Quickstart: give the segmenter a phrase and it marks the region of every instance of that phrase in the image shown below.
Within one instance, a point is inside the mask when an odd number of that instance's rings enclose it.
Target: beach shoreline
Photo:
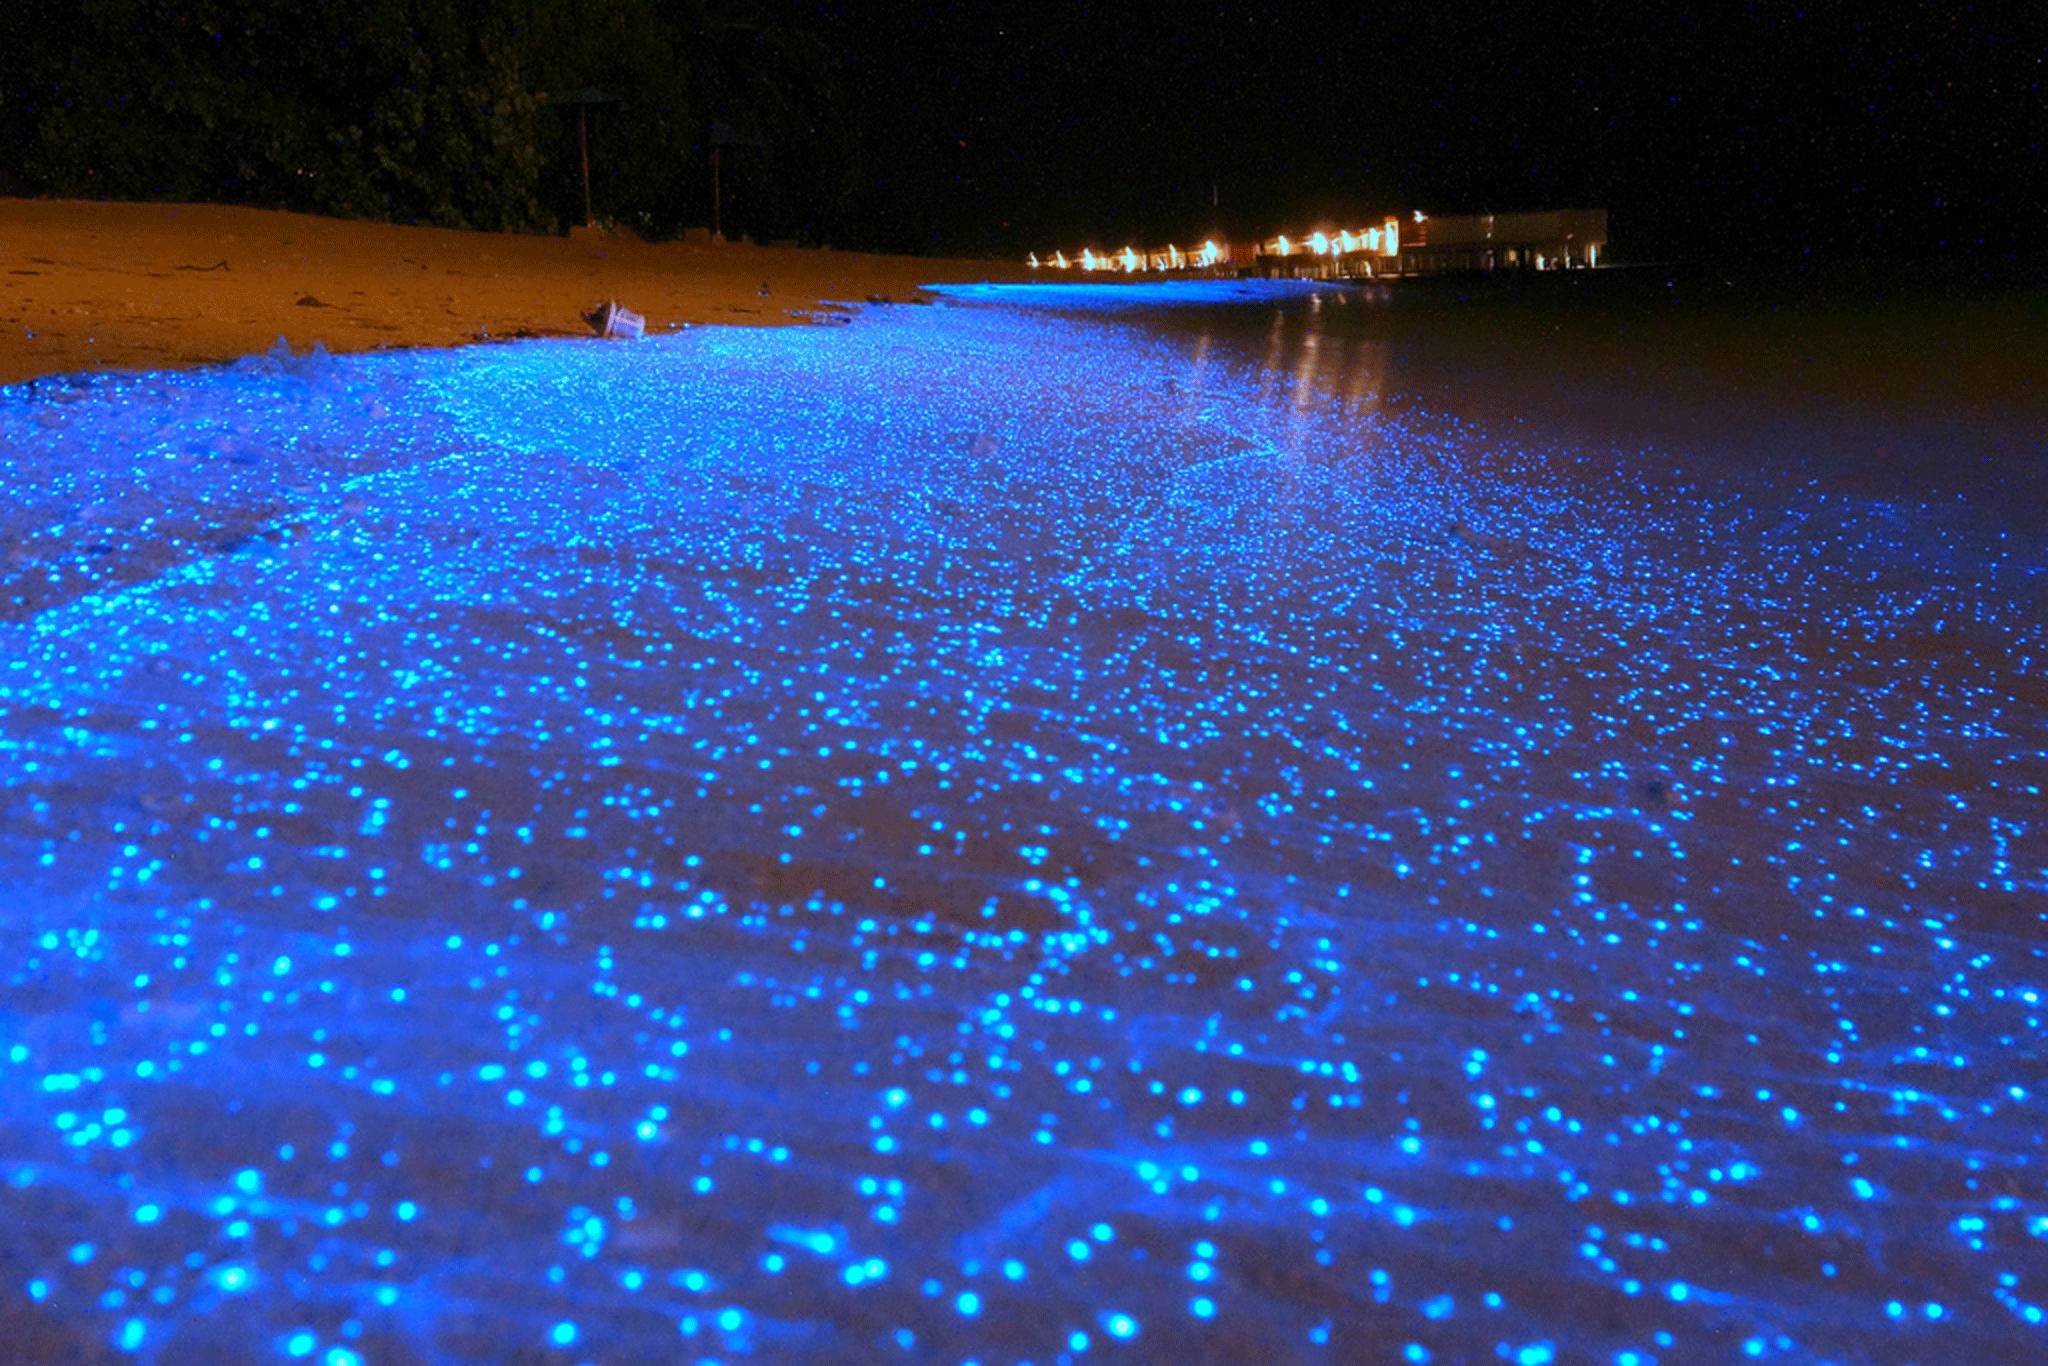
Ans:
[[[650,337],[704,325],[843,325],[859,306],[930,303],[956,285],[1116,285],[1119,322],[1176,331],[1189,327],[1189,296],[1296,298],[1257,317],[1272,364],[1304,378],[1317,370],[1316,333],[1336,321],[1376,358],[1365,381],[1388,402],[1419,402],[1534,439],[1591,450],[1725,450],[1731,466],[1773,461],[1768,478],[1847,477],[1864,493],[1897,498],[1963,496],[1994,507],[2039,496],[2048,414],[2033,358],[2048,347],[2040,291],[2023,272],[1942,282],[1862,268],[1805,271],[1672,265],[1311,285],[1260,295],[1260,281],[1056,276],[1001,262],[688,241],[657,243],[581,230],[569,236],[498,234],[356,221],[229,206],[0,199],[0,386],[72,375],[206,367],[287,346],[341,354],[595,335],[587,315],[611,298],[644,315]],[[1027,296],[1034,306],[1062,311],[1058,288]]]
[[[0,385],[77,372],[176,368],[225,362],[273,347],[279,337],[299,351],[318,343],[336,354],[392,348],[441,347],[527,337],[593,335],[582,315],[611,298],[646,316],[650,335],[701,324],[788,325],[844,317],[834,303],[915,302],[924,283],[1026,279],[1025,268],[992,261],[878,255],[816,248],[687,242],[646,243],[625,234],[517,235],[344,220],[281,211],[211,205],[0,199]]]
[[[650,336],[699,325],[790,325],[844,322],[848,305],[929,302],[924,285],[1127,282],[1113,276],[1070,280],[998,260],[882,255],[820,248],[684,241],[654,243],[582,229],[560,237],[387,224],[221,205],[0,198],[0,385],[77,372],[163,369],[222,363],[271,349],[280,337],[300,352],[318,343],[334,354],[595,333],[585,316],[611,298],[644,315]],[[1589,386],[1628,390],[1660,408],[1806,408],[1912,425],[1931,414],[1976,425],[2038,425],[2048,414],[2033,358],[2046,346],[2041,291],[2025,276],[1971,281],[1959,292],[1890,273],[1877,291],[1865,274],[1669,265],[1609,270],[1419,278],[1336,286],[1360,304],[1354,323],[1391,346],[1402,368],[1433,375],[1489,409],[1569,416]]]
[[[0,1093],[13,1124],[0,1237],[28,1350],[216,1359],[271,1341],[311,1359],[528,1358],[569,1336],[600,1359],[706,1351],[865,1360],[907,1340],[929,1357],[1054,1356],[1079,1333],[1136,1339],[1152,1357],[1370,1355],[1405,1339],[1437,1358],[1618,1359],[1652,1342],[1748,1340],[1879,1357],[1910,1302],[1933,1356],[1976,1360],[2007,1349],[2042,1294],[2002,1276],[2027,1254],[2039,1126],[2010,1082],[2044,1029],[2022,943],[2042,925],[2040,545],[2016,497],[1974,516],[1844,494],[1790,473],[1801,441],[1760,437],[1740,480],[1690,447],[1633,459],[1447,413],[1341,290],[1201,288],[1121,289],[1029,292],[942,288],[951,306],[873,309],[851,328],[698,328],[643,347],[560,340],[285,361],[19,388],[0,396],[0,657],[0,930],[10,946]],[[1575,1271],[1591,1218],[1634,1234],[1599,1277]],[[1241,326],[1192,300],[1242,295]]]

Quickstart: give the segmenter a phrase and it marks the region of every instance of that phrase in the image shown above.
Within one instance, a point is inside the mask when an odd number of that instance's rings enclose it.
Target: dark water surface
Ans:
[[[1225,285],[1201,292],[955,290],[941,307],[872,310],[848,328],[694,332],[634,347],[558,341],[0,391],[0,1103],[0,1316],[17,1351],[200,1360],[735,1359],[1929,1360],[2038,1355],[2048,1288],[2043,1087],[2048,696],[2030,429],[2003,391],[1910,397],[1911,432],[1871,406],[1785,401],[1677,346],[1641,384],[1573,379],[1591,326],[1550,362],[1508,365],[1452,323],[1387,324],[1363,292]],[[1909,489],[1846,431],[1951,443]]]
[[[1571,447],[1681,457],[1688,467],[1783,488],[1806,481],[1912,502],[1981,504],[2011,512],[2048,504],[2048,291],[2018,282],[1878,276],[1743,276],[1700,267],[1639,268],[1308,286],[1245,282],[1205,285],[1198,300],[1179,287],[1135,287],[1126,296],[1037,290],[1038,307],[1078,316],[1107,314],[1190,339],[1198,356],[1221,345],[1309,388],[1427,406]]]

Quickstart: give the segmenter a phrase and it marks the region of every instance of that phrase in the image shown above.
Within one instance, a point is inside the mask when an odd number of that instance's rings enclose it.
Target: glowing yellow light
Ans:
[[[1318,254],[1328,255],[1330,240],[1325,233],[1318,231],[1311,236],[1310,243],[1312,249]]]
[[[1056,252],[1053,262],[1056,268],[1064,270],[1069,268],[1069,262],[1064,256],[1063,252],[1057,251]]]
[[[1126,273],[1135,273],[1140,267],[1140,262],[1133,249],[1127,245],[1122,254],[1123,265]]]
[[[1414,222],[1419,224],[1427,220],[1423,211],[1419,209],[1414,211],[1413,216]]]
[[[1599,250],[1598,245],[1589,245],[1587,254],[1588,266],[1597,266]]]
[[[1035,269],[1039,268],[1040,264],[1039,260],[1034,252],[1028,255],[1028,264],[1030,268]]]
[[[1390,217],[1385,221],[1383,235],[1384,249],[1383,254],[1389,256],[1398,255],[1400,248],[1400,224],[1397,218]]]
[[[1337,239],[1340,252],[1349,253],[1356,249],[1356,242],[1350,230],[1342,230]]]
[[[1092,249],[1084,249],[1082,256],[1082,265],[1084,270],[1092,271],[1097,269],[1097,261]]]
[[[1291,248],[1289,240],[1285,235],[1280,235],[1276,243],[1276,254],[1283,256],[1290,254]]]

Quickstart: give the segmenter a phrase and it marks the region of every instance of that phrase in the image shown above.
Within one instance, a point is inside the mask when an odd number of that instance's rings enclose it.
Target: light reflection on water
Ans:
[[[632,348],[555,343],[123,381],[0,399],[10,557],[0,578],[0,947],[0,1189],[5,1315],[34,1346],[381,1360],[426,1355],[1201,1355],[1646,1360],[1708,1354],[1958,1357],[2038,1344],[2047,1212],[2039,1171],[2043,849],[2038,545],[1800,484],[1767,494],[1668,459],[1588,481],[1582,452],[1528,446],[1415,401],[1397,349],[1331,328],[1316,290],[1225,290],[1235,311],[1124,326],[1131,293],[1053,296],[1089,319],[977,306],[876,312],[843,330],[698,333]]]

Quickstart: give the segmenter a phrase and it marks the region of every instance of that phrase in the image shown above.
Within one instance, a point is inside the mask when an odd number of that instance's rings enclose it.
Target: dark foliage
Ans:
[[[0,189],[107,198],[217,201],[484,229],[548,230],[582,218],[575,112],[550,98],[595,87],[615,102],[589,110],[595,212],[651,237],[711,219],[709,130],[715,122],[737,131],[722,164],[727,228],[767,236],[822,237],[849,184],[826,46],[798,7],[740,0],[350,0],[20,0],[0,14],[0,49],[9,53],[0,99]]]
[[[2039,252],[2044,201],[2034,169],[2048,150],[2042,4],[1645,6],[1637,0],[1582,0],[1561,16],[1542,6],[1350,6],[1277,0],[1145,10],[1085,0],[214,0],[0,0],[0,192],[216,200],[490,228],[553,228],[582,218],[575,112],[550,98],[595,87],[614,100],[588,112],[595,214],[656,238],[711,221],[711,127],[730,130],[720,156],[727,231],[893,249],[1000,253],[1260,232],[1410,206],[1441,213],[1581,205],[1611,208],[1619,257],[1792,258]]]

